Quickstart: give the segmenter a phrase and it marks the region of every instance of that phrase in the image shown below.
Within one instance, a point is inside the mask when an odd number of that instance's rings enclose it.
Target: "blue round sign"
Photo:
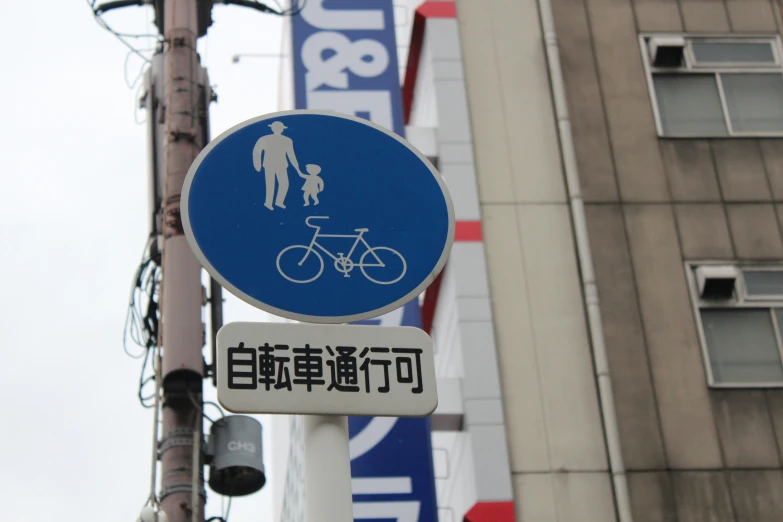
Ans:
[[[433,281],[446,262],[454,238],[454,213],[449,193],[439,173],[421,153],[394,133],[363,119],[332,112],[303,110],[275,113],[245,121],[217,137],[200,153],[189,170],[183,188],[181,208],[186,236],[200,262],[225,288],[252,305],[276,315],[307,322],[324,323],[350,322],[376,317],[397,308],[417,296]]]

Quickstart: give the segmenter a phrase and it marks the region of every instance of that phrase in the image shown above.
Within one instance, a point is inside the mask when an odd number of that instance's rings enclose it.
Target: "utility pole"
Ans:
[[[185,239],[180,213],[180,196],[187,171],[204,144],[199,112],[201,92],[200,71],[196,49],[198,34],[197,0],[164,0],[164,49],[165,89],[163,110],[166,123],[164,189],[162,205],[163,215],[162,339],[163,355],[162,366],[164,398],[162,418],[160,503],[170,522],[203,522],[205,500],[201,446],[202,441],[203,329],[201,318],[202,299],[201,268]]]
[[[183,184],[190,166],[209,139],[208,118],[209,104],[217,99],[211,89],[206,71],[198,61],[197,40],[212,23],[211,10],[215,3],[230,4],[277,15],[291,15],[292,11],[277,11],[255,0],[110,0],[99,5],[91,4],[93,14],[102,26],[130,47],[120,34],[110,29],[100,16],[111,10],[132,6],[152,6],[155,11],[157,28],[163,36],[162,56],[159,49],[150,61],[146,82],[148,90],[143,99],[150,118],[148,125],[150,154],[150,235],[158,240],[151,252],[160,252],[162,274],[159,293],[160,322],[156,344],[160,355],[156,378],[158,386],[162,387],[162,431],[155,443],[155,455],[161,464],[158,476],[156,462],[152,466],[150,499],[142,512],[142,518],[162,510],[169,522],[204,522],[206,491],[204,487],[203,406],[203,383],[206,367],[202,351],[206,340],[201,314],[206,292],[201,283],[201,265],[195,257],[184,234],[180,206]],[[254,493],[266,483],[260,454],[249,456],[248,465],[225,464],[211,487],[220,494],[238,496]],[[215,361],[215,334],[222,325],[222,287],[212,278],[209,293],[212,334],[212,380],[217,385]],[[256,436],[253,429],[239,434],[260,445],[261,427],[259,423]],[[158,437],[158,392],[156,388],[155,433]],[[160,476],[160,493],[153,492]]]

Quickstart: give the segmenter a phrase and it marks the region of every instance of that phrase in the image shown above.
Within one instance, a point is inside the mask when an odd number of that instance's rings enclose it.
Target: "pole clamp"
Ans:
[[[176,483],[170,484],[161,488],[159,495],[159,501],[162,501],[166,497],[172,494],[181,493],[186,493],[190,494],[192,491],[192,484],[188,482],[189,483]],[[199,493],[202,498],[206,500],[206,489],[203,487],[201,487]]]
[[[175,447],[193,446],[193,431],[189,429],[177,428],[169,431],[166,436],[158,445],[158,459],[161,459],[163,454],[168,450]],[[203,453],[203,439],[201,442],[201,450]]]
[[[192,446],[193,444],[193,438],[168,438],[159,444],[158,455],[159,460],[165,452],[170,449],[175,447]]]

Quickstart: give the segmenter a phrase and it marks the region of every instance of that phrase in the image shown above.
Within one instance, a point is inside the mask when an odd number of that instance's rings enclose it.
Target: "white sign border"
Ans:
[[[182,222],[186,238],[195,256],[211,276],[238,298],[255,307],[277,316],[308,323],[333,324],[352,322],[375,318],[401,307],[424,291],[434,281],[445,265],[450,253],[454,240],[456,222],[453,203],[448,189],[441,175],[428,159],[411,144],[395,133],[371,121],[350,115],[333,111],[301,109],[271,113],[249,119],[230,128],[211,141],[199,154],[191,165],[185,178],[181,194],[180,206]],[[205,157],[220,143],[234,133],[245,127],[261,121],[292,115],[321,115],[342,118],[366,125],[380,131],[393,138],[411,151],[427,166],[441,189],[446,201],[448,216],[447,240],[442,253],[432,272],[415,288],[404,296],[391,303],[379,308],[362,313],[340,316],[320,316],[295,313],[264,303],[240,290],[224,278],[209,262],[197,243],[190,223],[189,208],[189,193],[195,175]]]

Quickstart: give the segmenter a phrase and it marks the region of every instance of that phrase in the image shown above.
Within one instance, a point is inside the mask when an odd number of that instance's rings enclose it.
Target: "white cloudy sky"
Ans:
[[[4,53],[0,94],[4,107],[0,125],[3,167],[0,195],[0,268],[3,275],[0,308],[3,339],[0,391],[5,416],[0,431],[0,495],[3,499],[3,520],[18,522],[58,522],[67,519],[102,522],[133,522],[148,494],[152,416],[136,400],[139,362],[124,355],[121,342],[130,284],[147,236],[147,185],[145,129],[134,121],[135,92],[126,87],[123,72],[127,49],[94,22],[83,0],[8,2],[0,22],[0,40]],[[243,119],[277,110],[277,59],[250,57],[231,63],[233,53],[278,53],[282,23],[279,18],[231,6],[217,6],[214,11],[215,24],[200,42],[202,57],[221,100],[212,106],[213,136]],[[234,501],[231,522],[270,520],[270,486],[259,494]],[[106,14],[106,19],[120,31],[147,32],[152,16],[150,8],[132,7]],[[227,305],[227,320],[262,319],[262,314],[232,299]],[[211,517],[220,513],[220,497],[210,491],[207,513]],[[131,81],[142,62],[130,58],[128,71]]]

